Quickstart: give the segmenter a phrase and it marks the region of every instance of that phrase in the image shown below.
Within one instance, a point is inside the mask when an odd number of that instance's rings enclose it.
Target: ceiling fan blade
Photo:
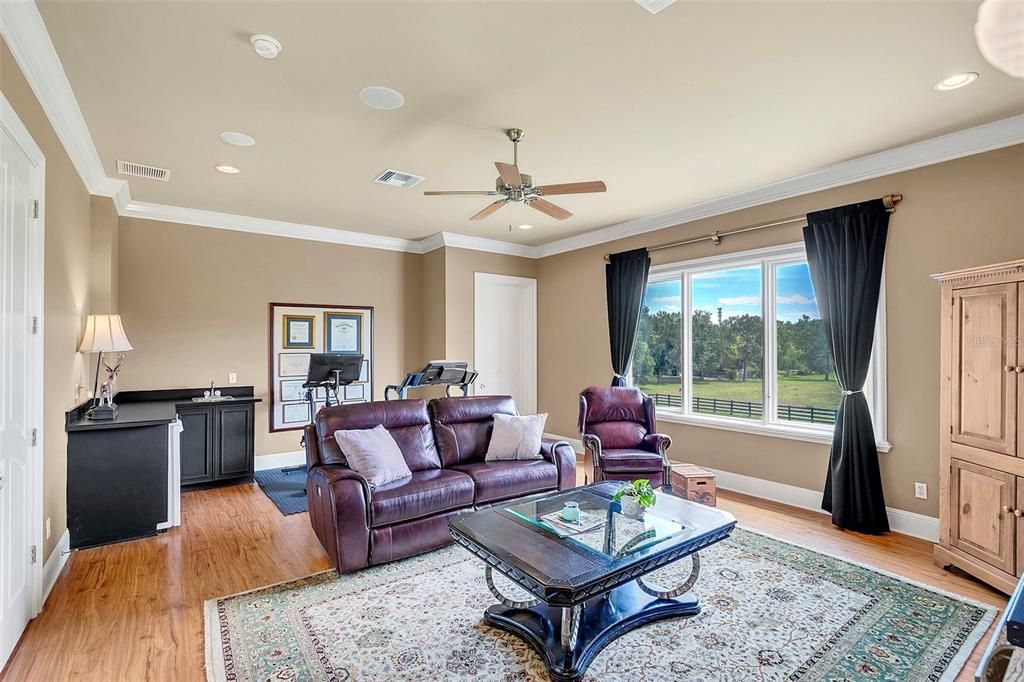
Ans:
[[[571,212],[543,199],[535,199],[529,202],[529,206],[556,219],[561,220],[567,219],[573,215]]]
[[[603,181],[591,181],[585,182],[566,183],[540,186],[536,188],[545,196],[549,196],[570,194],[593,193],[604,192],[608,189]]]
[[[508,199],[501,199],[490,204],[469,219],[475,221],[481,220],[489,216],[501,208],[504,204],[508,203]]]
[[[447,196],[462,195],[485,196],[492,196],[500,194],[495,191],[427,191],[423,193],[426,196]]]
[[[517,166],[513,164],[509,164],[501,162],[495,162],[495,166],[500,176],[505,184],[511,187],[522,187],[522,178]]]

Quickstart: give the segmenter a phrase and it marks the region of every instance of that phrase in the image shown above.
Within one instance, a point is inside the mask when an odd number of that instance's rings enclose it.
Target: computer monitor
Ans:
[[[310,362],[304,387],[308,388],[322,386],[329,384],[339,386],[347,385],[359,379],[364,356],[360,354],[320,353],[313,353],[310,357]]]

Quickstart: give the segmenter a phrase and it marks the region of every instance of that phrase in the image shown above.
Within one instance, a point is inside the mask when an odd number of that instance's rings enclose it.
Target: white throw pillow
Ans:
[[[547,413],[529,416],[514,416],[495,413],[492,434],[484,461],[523,460],[543,459],[541,452],[542,438],[547,417]]]
[[[371,429],[353,430],[338,430],[334,434],[340,448],[345,457],[349,467],[364,477],[372,488],[411,476],[411,472],[394,438],[382,424]]]

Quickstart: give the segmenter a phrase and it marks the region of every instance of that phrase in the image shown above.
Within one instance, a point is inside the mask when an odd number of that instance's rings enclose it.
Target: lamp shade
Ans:
[[[133,349],[124,331],[120,316],[116,314],[100,314],[96,315],[88,315],[84,334],[78,352],[108,352],[129,351]]]

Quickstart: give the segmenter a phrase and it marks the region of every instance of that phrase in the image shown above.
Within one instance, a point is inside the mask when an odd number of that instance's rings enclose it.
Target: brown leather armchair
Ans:
[[[670,481],[670,464],[667,453],[672,441],[669,436],[657,433],[653,400],[638,389],[629,387],[603,387],[591,386],[580,393],[579,427],[585,449],[591,458],[593,476],[592,481],[649,479],[653,486],[668,485]]]

